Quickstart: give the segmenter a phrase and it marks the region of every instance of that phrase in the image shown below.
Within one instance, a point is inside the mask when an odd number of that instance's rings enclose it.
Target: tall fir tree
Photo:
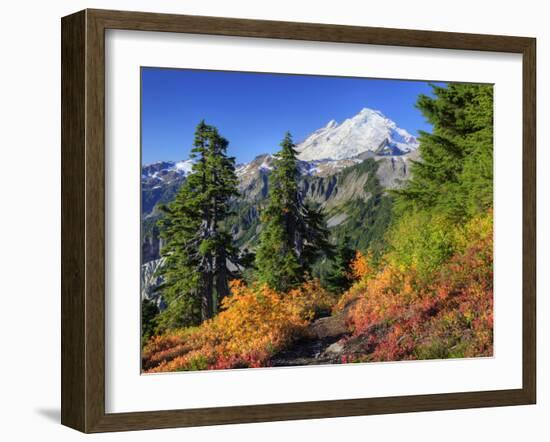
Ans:
[[[194,161],[192,171],[180,189],[173,202],[163,208],[165,216],[160,222],[161,237],[166,241],[161,253],[166,263],[159,268],[159,275],[163,277],[163,282],[158,288],[169,306],[161,314],[159,319],[161,327],[168,328],[199,323],[212,317],[216,312],[221,301],[229,292],[228,280],[239,276],[238,271],[245,261],[233,243],[232,237],[223,227],[223,222],[230,214],[230,199],[238,195],[234,158],[227,156],[228,141],[218,134],[218,130],[202,121],[197,125],[191,157]],[[232,264],[230,270],[228,263]]]
[[[300,194],[298,184],[299,173],[297,155],[291,135],[287,132],[281,144],[281,150],[277,153],[273,171],[270,176],[268,202],[261,215],[263,227],[260,238],[260,243],[256,253],[257,279],[279,291],[285,292],[301,283],[308,275],[315,260],[325,253],[330,253],[331,247],[328,238],[329,234],[322,212],[304,203]]]
[[[446,87],[433,86],[434,97],[422,95],[418,99],[417,106],[433,126],[433,133],[421,132],[420,145],[421,160],[412,165],[412,178],[404,189],[397,192],[399,196],[397,203],[402,211],[407,211],[412,208],[424,210],[436,209],[454,219],[462,219],[491,207],[493,199],[493,89],[492,85],[472,84],[450,84]]]

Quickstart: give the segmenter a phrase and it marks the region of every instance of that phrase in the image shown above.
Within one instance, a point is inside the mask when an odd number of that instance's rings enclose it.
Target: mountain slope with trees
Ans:
[[[344,230],[337,247],[325,247],[327,220],[331,218],[328,208],[316,206],[312,213],[301,198],[296,152],[290,138],[286,137],[267,188],[266,204],[258,209],[261,228],[254,264],[249,261],[243,276],[228,282],[230,294],[222,299],[218,313],[195,327],[157,328],[143,346],[143,369],[148,372],[326,363],[337,363],[491,356],[493,351],[493,268],[492,155],[493,88],[489,85],[450,84],[446,87],[434,86],[432,97],[420,96],[417,105],[433,126],[433,132],[420,135],[419,157],[411,164],[412,178],[390,193],[382,187],[375,170],[381,163],[364,161],[358,165],[370,171],[360,190],[368,194],[367,207],[350,204],[350,210],[361,210],[360,221],[348,231]],[[360,247],[349,248],[349,234],[376,232],[376,237]],[[323,276],[318,265],[324,261],[330,260]],[[308,237],[305,233],[312,225],[315,235]],[[204,268],[194,267],[195,275],[204,272]],[[216,248],[203,249],[210,254]]]

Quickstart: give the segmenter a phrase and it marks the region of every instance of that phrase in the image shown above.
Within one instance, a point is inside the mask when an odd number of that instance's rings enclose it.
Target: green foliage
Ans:
[[[270,176],[268,203],[261,215],[263,226],[256,255],[257,279],[276,290],[285,292],[297,286],[305,280],[315,260],[331,249],[328,239],[329,234],[321,211],[303,202],[298,189],[298,180],[299,174],[295,146],[288,132],[281,144],[281,149],[276,156],[274,170]]]
[[[459,336],[453,336],[446,339],[433,339],[431,342],[418,345],[413,352],[414,358],[420,360],[439,359],[460,358],[464,358],[468,349],[468,343],[462,342]]]
[[[451,84],[447,87],[433,86],[434,98],[420,95],[417,106],[433,126],[433,133],[422,133],[420,139],[421,160],[412,165],[412,177],[404,188],[396,192],[396,219],[389,235],[390,251],[386,258],[394,267],[415,269],[423,279],[428,278],[459,249],[459,240],[457,236],[461,226],[473,217],[490,209],[493,204],[493,91],[492,85]]]
[[[350,288],[354,280],[353,276],[350,271],[351,264],[356,255],[356,251],[348,246],[349,241],[349,237],[344,237],[342,241],[336,246],[336,251],[327,275],[322,279],[323,286],[334,293],[342,293]]]
[[[220,136],[215,127],[207,125],[203,121],[197,126],[192,156],[195,162],[191,173],[181,187],[173,202],[161,208],[166,215],[159,220],[160,233],[167,243],[161,251],[166,263],[158,270],[164,281],[159,287],[168,305],[167,309],[160,314],[159,323],[163,328],[170,328],[198,323],[212,317],[216,311],[220,302],[229,292],[228,282],[230,278],[238,277],[238,271],[228,269],[228,261],[237,269],[250,261],[249,255],[240,253],[233,243],[231,235],[222,227],[223,221],[231,214],[229,205],[232,198],[238,195],[234,159],[226,154],[228,144],[227,140]]]
[[[386,234],[391,222],[393,214],[393,197],[387,194],[380,184],[376,174],[379,166],[378,162],[370,157],[361,163],[345,169],[338,178],[343,183],[350,174],[362,175],[366,173],[368,177],[363,190],[369,194],[369,198],[365,201],[359,198],[333,208],[328,215],[336,215],[344,213],[348,216],[344,222],[330,229],[331,240],[335,247],[350,250],[371,251],[373,255],[373,260],[377,261],[386,249]],[[317,262],[314,266],[313,275],[320,278],[324,287],[334,292],[340,292],[340,285],[345,286],[345,280],[338,276],[338,269],[344,262],[338,262],[338,256],[334,258]],[[336,278],[339,282],[331,279]]]
[[[396,192],[399,197],[397,201],[400,213],[414,209],[433,209],[455,220],[461,220],[492,207],[493,187],[493,85],[469,84],[451,84],[446,87],[433,86],[434,98],[422,95],[418,99],[417,106],[433,126],[433,133],[422,132],[419,139],[421,160],[412,165],[412,177],[405,189]]]
[[[257,279],[265,283],[270,287],[279,289],[285,291],[298,284],[303,276],[303,273],[295,251],[288,242],[288,236],[281,221],[277,222],[272,221],[268,224],[264,226],[260,239],[260,245],[256,252]]]
[[[443,216],[426,211],[417,211],[403,214],[392,230],[389,250],[384,259],[390,264],[400,269],[414,269],[423,280],[432,276],[439,268],[454,252],[455,236],[454,224]]]
[[[348,219],[331,229],[331,247],[324,212],[304,201],[305,188],[313,183],[304,177],[300,183],[295,147],[289,134],[285,136],[269,179],[267,202],[258,219],[254,201],[238,202],[233,160],[225,155],[227,143],[213,127],[200,123],[195,140],[195,167],[173,203],[166,207],[161,233],[166,238],[163,294],[169,307],[158,316],[150,305],[143,305],[144,339],[155,332],[196,323],[215,314],[221,300],[222,311],[195,329],[172,330],[151,338],[144,348],[144,369],[152,371],[191,370],[265,366],[272,355],[297,338],[315,314],[331,303],[311,303],[308,299],[342,294],[338,306],[356,340],[365,344],[359,356],[355,345],[350,354],[343,353],[342,362],[491,356],[493,351],[492,142],[492,86],[451,84],[447,87],[434,87],[434,97],[420,96],[417,104],[433,127],[433,133],[420,134],[421,159],[412,165],[412,179],[400,190],[387,194],[377,178],[378,163],[370,158],[339,173],[338,181],[368,177],[363,190],[369,197],[364,200],[358,198],[331,209],[327,216],[345,213]],[[253,244],[259,239],[254,270],[250,269],[250,254],[240,255],[231,236],[238,230],[240,245]],[[253,284],[233,280],[233,295],[226,298],[228,279],[237,275],[227,267],[228,261],[238,268],[249,265],[241,275]],[[333,294],[326,293],[316,280],[308,279],[313,272]],[[243,220],[245,227],[239,230],[235,220]],[[305,319],[303,306],[311,304]]]
[[[344,170],[341,180],[345,180],[345,175],[355,172],[359,174],[367,173],[368,177],[364,190],[371,195],[367,201],[357,199],[337,208],[338,212],[345,212],[348,216],[346,222],[332,229],[331,234],[336,245],[344,242],[352,248],[365,251],[370,248],[377,256],[385,249],[385,234],[391,222],[393,206],[393,198],[385,193],[376,175],[379,165],[374,159],[370,158],[355,166]]]
[[[184,366],[180,368],[178,368],[174,371],[197,371],[204,370],[208,368],[208,359],[204,356],[200,354],[193,358],[190,358],[189,362]]]
[[[141,332],[142,342],[145,343],[149,338],[155,334],[155,330],[157,326],[157,317],[159,310],[155,303],[147,299],[143,299],[141,305]]]
[[[449,235],[454,252],[426,277],[420,275],[415,264],[405,264],[400,258],[397,267],[390,257],[382,269],[363,278],[342,298],[349,303],[351,299],[356,299],[354,308],[348,313],[347,321],[352,325],[354,334],[369,344],[368,354],[362,361],[388,361],[404,359],[424,359],[491,356],[493,351],[493,217],[491,209],[474,217],[463,225],[447,226],[452,231]],[[416,245],[420,242],[416,238],[411,242]],[[338,306],[346,305],[340,300]]]

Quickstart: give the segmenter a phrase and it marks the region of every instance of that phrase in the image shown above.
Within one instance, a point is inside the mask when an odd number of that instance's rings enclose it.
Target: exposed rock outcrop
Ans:
[[[162,278],[156,275],[157,269],[161,266],[165,259],[161,259],[153,260],[146,263],[141,266],[141,300],[146,299],[154,302],[161,311],[166,307],[165,302],[156,290],[158,286],[162,283]]]

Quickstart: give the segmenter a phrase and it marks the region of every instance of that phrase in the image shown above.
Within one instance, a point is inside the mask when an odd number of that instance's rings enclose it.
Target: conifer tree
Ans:
[[[478,84],[451,84],[446,87],[433,86],[434,98],[421,94],[416,105],[433,126],[433,133],[421,132],[420,145],[421,160],[412,165],[412,178],[404,189],[398,192],[398,203],[402,211],[412,208],[421,209],[435,209],[455,219],[461,219],[479,212],[492,206],[493,188],[493,86]]]
[[[157,324],[157,316],[159,312],[159,309],[156,304],[152,301],[148,299],[144,298],[141,302],[141,332],[142,342],[145,343],[150,337],[154,335]]]
[[[298,184],[299,173],[297,155],[291,135],[287,132],[281,144],[281,150],[276,154],[274,168],[269,179],[269,191],[267,207],[262,211],[261,218],[263,228],[260,238],[260,242],[256,255],[256,263],[258,280],[277,290],[285,292],[302,282],[308,274],[314,261],[321,255],[330,251],[330,245],[328,241],[328,233],[322,212],[304,203],[300,194]]]
[[[229,203],[231,198],[238,195],[235,171],[234,158],[227,156],[228,141],[220,136],[216,128],[202,121],[197,127],[191,157],[194,161],[192,171],[180,189],[173,202],[163,208],[166,216],[160,221],[161,236],[166,241],[161,253],[166,263],[158,270],[164,281],[159,287],[169,307],[161,314],[160,323],[166,328],[199,323],[212,317],[216,312],[223,297],[229,293],[228,283],[230,279],[238,277],[238,270],[245,261],[233,243],[231,235],[222,228],[223,221],[230,215]],[[228,268],[228,263],[232,264],[232,270]]]
[[[349,289],[354,281],[350,270],[350,266],[356,255],[356,251],[348,246],[349,242],[349,237],[345,236],[342,241],[338,242],[333,260],[332,266],[329,271],[329,273],[325,278],[324,283],[329,290],[334,293],[341,293]]]

